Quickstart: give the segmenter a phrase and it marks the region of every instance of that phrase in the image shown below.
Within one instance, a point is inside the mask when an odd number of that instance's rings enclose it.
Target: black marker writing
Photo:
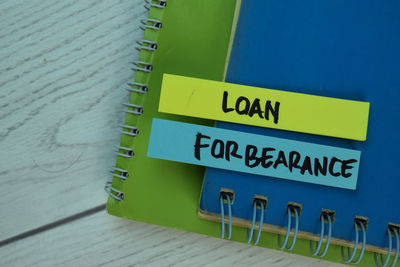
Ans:
[[[273,108],[271,100],[265,100],[264,110],[262,109],[260,101],[262,101],[258,98],[255,98],[252,104],[249,99],[245,96],[241,96],[237,98],[235,104],[235,108],[231,107],[228,107],[228,92],[224,90],[223,94],[222,105],[222,109],[224,113],[228,113],[234,111],[239,115],[247,115],[252,118],[256,113],[259,118],[263,119],[270,120],[270,115],[272,115],[274,123],[277,124],[279,120],[279,114],[280,102],[276,101]]]
[[[232,158],[244,159],[244,165],[249,168],[261,167],[267,169],[271,167],[275,169],[287,168],[292,174],[297,168],[297,172],[301,175],[313,175],[317,177],[331,175],[329,176],[347,178],[352,177],[352,173],[347,171],[354,168],[353,164],[359,161],[355,159],[340,159],[336,157],[329,158],[325,156],[321,158],[312,158],[311,156],[303,154],[297,151],[292,151],[288,152],[281,150],[277,150],[273,147],[266,147],[260,148],[254,145],[247,144],[244,149],[244,155],[241,156],[239,144],[233,140],[229,140],[225,141],[220,139],[216,139],[198,132],[196,135],[196,139],[194,147],[194,155],[197,160],[201,160],[201,155],[200,151],[203,150],[214,158],[220,160],[231,161]]]

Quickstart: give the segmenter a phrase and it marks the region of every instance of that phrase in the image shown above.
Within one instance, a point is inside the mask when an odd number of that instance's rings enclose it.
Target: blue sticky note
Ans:
[[[361,152],[353,150],[304,142],[240,132],[155,118],[153,120],[148,149],[149,157],[229,170],[266,176],[285,179],[355,190],[357,183],[358,172]]]

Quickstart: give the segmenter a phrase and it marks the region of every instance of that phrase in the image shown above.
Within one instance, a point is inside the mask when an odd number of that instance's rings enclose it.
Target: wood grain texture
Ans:
[[[129,265],[146,266],[269,266],[323,266],[343,266],[319,260],[239,243],[156,226],[113,217],[102,212],[32,237],[20,242],[16,242],[0,249],[0,266],[29,266],[33,264],[43,266],[65,265],[70,266],[125,266]]]
[[[0,179],[2,184],[0,198],[1,211],[8,217],[0,219],[0,240],[106,202],[106,196],[103,189],[109,170],[114,163],[113,146],[119,144],[118,124],[124,120],[121,104],[128,99],[125,83],[133,79],[130,62],[138,57],[134,42],[142,37],[143,32],[138,30],[139,20],[147,16],[141,0],[109,1],[2,1],[0,5],[0,148]]]

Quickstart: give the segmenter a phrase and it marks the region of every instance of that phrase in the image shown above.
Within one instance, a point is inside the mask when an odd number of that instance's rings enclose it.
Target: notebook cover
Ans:
[[[139,135],[134,138],[122,134],[121,141],[121,146],[133,148],[135,155],[131,159],[117,158],[116,167],[127,169],[130,175],[126,182],[114,177],[112,186],[124,193],[124,200],[119,202],[110,197],[107,203],[107,209],[110,214],[135,220],[205,234],[219,236],[219,224],[199,219],[197,215],[198,204],[204,172],[204,168],[149,158],[146,156],[152,120],[155,117],[207,125],[213,124],[209,121],[157,113],[162,76],[164,72],[222,81],[223,78],[234,18],[238,1],[226,0],[169,0],[165,9],[152,8],[148,18],[161,20],[163,24],[160,31],[145,30],[144,39],[156,41],[158,45],[156,52],[141,51],[139,60],[151,63],[154,68],[150,75],[137,71],[135,81],[148,84],[149,91],[143,95],[132,93],[130,103],[143,106],[143,112],[142,116],[127,115],[125,124],[136,126],[139,130]]]
[[[368,217],[367,244],[386,248],[388,241],[386,234],[387,223],[400,223],[398,167],[400,142],[397,135],[400,128],[397,117],[400,112],[400,106],[397,102],[400,96],[400,34],[400,3],[396,1],[315,1],[311,0],[301,1],[256,0],[244,1],[242,5],[226,81],[241,84],[332,97],[370,102],[370,114],[367,138],[364,142],[219,122],[216,127],[333,146],[361,150],[359,178],[356,191],[233,172],[211,168],[207,169],[200,206],[202,212],[220,214],[218,195],[221,187],[235,189],[236,199],[252,199],[255,194],[268,195],[269,202],[264,223],[286,227],[285,207],[289,201],[303,204],[299,230],[319,234],[320,228],[319,217],[322,209],[336,210],[333,228],[333,237],[349,240],[354,240],[353,220],[356,215]],[[251,204],[238,201],[231,207],[234,216],[251,220]],[[340,250],[331,246],[326,259],[340,258]],[[362,261],[363,266],[374,263],[370,252]],[[296,244],[295,251],[303,250],[302,244]],[[261,239],[268,239],[268,234],[264,234]]]

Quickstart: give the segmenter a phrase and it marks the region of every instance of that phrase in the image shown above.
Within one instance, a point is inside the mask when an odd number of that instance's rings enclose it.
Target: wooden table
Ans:
[[[121,105],[127,97],[126,84],[134,78],[129,63],[138,58],[138,52],[134,47],[134,42],[141,38],[142,32],[138,30],[139,20],[147,16],[141,0],[99,1],[30,1],[3,0],[0,4],[0,150],[1,208],[0,231],[0,266],[65,265],[79,266],[108,265],[209,265],[213,266],[248,265],[275,266],[333,266],[337,265],[309,258],[175,230],[113,217],[105,213],[104,208],[107,196],[103,189],[109,170],[116,160],[112,150],[120,141],[118,126],[124,119]]]

